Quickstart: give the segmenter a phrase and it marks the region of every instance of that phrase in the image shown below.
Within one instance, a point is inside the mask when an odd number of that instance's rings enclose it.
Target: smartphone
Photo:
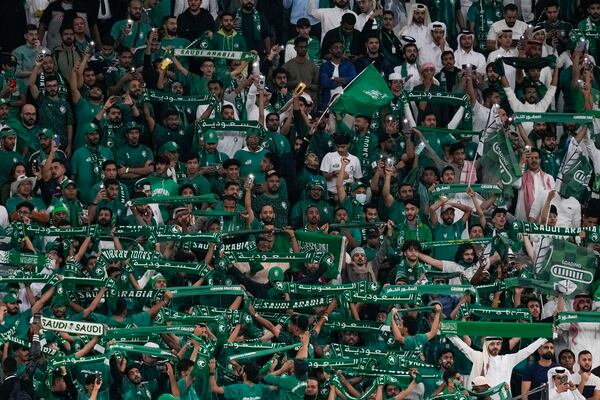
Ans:
[[[258,84],[258,88],[261,89],[265,89],[265,80],[266,80],[264,75],[260,75],[259,77]]]
[[[37,313],[33,315],[33,323],[38,324],[42,325],[41,324],[41,314],[39,313]]]
[[[131,30],[133,25],[133,21],[132,19],[128,19],[127,21],[126,28],[130,30]]]
[[[579,39],[576,44],[576,50],[578,50],[580,52],[584,52],[588,49],[589,43],[586,39],[582,37],[582,38]]]
[[[54,135],[54,141],[57,146],[60,146],[61,144],[60,136],[58,135]]]

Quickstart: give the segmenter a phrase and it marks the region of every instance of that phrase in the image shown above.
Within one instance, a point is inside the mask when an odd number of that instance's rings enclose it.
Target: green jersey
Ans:
[[[144,45],[148,34],[151,30],[151,26],[141,22],[135,21],[132,25],[129,35],[125,36],[124,37],[120,45],[130,48],[135,48]],[[111,30],[110,35],[117,41],[123,32],[123,30],[127,23],[127,20],[122,20],[114,23]]]
[[[101,138],[100,143],[101,145],[110,149],[114,152],[118,149],[125,145],[125,128],[123,122],[116,123],[112,123],[106,119],[102,119],[99,124],[99,129],[101,134]]]
[[[288,138],[282,134],[278,132],[273,132],[267,131],[267,135],[266,140],[267,145],[266,146],[269,151],[280,156],[289,153],[291,150],[290,144]]]
[[[43,200],[37,197],[33,197],[30,199],[25,199],[19,196],[14,196],[16,197],[11,197],[7,200],[6,204],[6,208],[8,213],[9,214],[16,210],[17,205],[22,202],[26,201],[30,203],[34,206],[34,211],[46,211],[47,207]]]
[[[77,117],[77,129],[74,136],[73,142],[74,150],[76,150],[81,147],[86,143],[85,133],[83,131],[84,127],[89,123],[93,122],[97,113],[101,110],[103,104],[93,104],[87,99],[81,96],[79,100],[75,105],[75,114]]]
[[[222,29],[220,29],[213,34],[210,43],[210,48],[213,50],[242,51],[246,51],[247,47],[246,42],[242,35],[235,31],[230,34],[226,34]],[[227,70],[227,60],[217,58],[215,62],[216,66],[219,71],[226,72]]]
[[[150,181],[151,191],[151,196],[176,196],[178,193],[179,185],[171,178],[154,175],[149,175],[148,180]]]
[[[71,160],[71,168],[76,183],[79,188],[87,188],[80,191],[80,198],[86,205],[93,201],[92,193],[88,189],[102,180],[102,165],[105,161],[114,159],[112,151],[106,147],[100,146],[95,148],[87,144],[75,151]]]
[[[36,151],[40,149],[38,135],[42,128],[37,124],[30,127],[25,127],[20,120],[18,121],[13,121],[9,122],[9,126],[16,132],[17,136],[17,142],[16,151],[23,154],[26,148],[29,148],[30,152]]]
[[[450,225],[448,225],[439,222],[434,226],[433,231],[434,240],[439,241],[443,241],[460,239],[465,227],[463,220],[460,220]],[[458,246],[444,246],[440,247],[434,248],[433,253],[433,257],[439,260],[454,260]]]
[[[291,376],[284,374],[280,376],[276,376],[269,374],[263,379],[267,384],[277,386],[278,388],[278,400],[303,400],[307,383],[308,382],[298,380],[295,376]]]
[[[182,185],[189,184],[193,185],[196,191],[196,194],[199,195],[207,194],[211,193],[211,186],[209,182],[205,177],[201,175],[197,175],[196,177],[183,179]]]
[[[4,185],[10,177],[10,172],[14,164],[19,162],[23,163],[24,161],[23,156],[15,151],[8,151],[0,150],[0,186]]]
[[[74,125],[74,115],[70,104],[65,100],[59,97],[55,99],[52,99],[46,96],[39,96],[37,102],[37,106],[39,118],[39,123],[42,128],[47,128],[51,130],[56,134],[60,136],[61,144],[66,145],[67,143],[67,127]]]
[[[189,149],[192,147],[193,133],[193,125],[187,130],[182,128],[174,130],[171,130],[162,125],[157,123],[154,128],[153,134],[154,142],[154,147],[157,151],[161,146],[170,141],[176,142],[181,149]]]
[[[489,52],[487,48],[487,34],[493,23],[497,22],[503,18],[503,2],[500,0],[494,0],[490,1],[484,0],[474,1],[468,10],[467,15],[467,23],[474,23],[475,27],[474,29],[476,46],[475,50],[487,55]]]
[[[147,146],[138,144],[139,145],[134,146],[127,144],[122,147],[118,148],[115,155],[115,160],[117,164],[123,166],[123,167],[138,168],[144,167],[148,161],[153,161],[153,153]],[[133,185],[135,179],[126,179],[121,180],[127,185]]]
[[[240,172],[240,176],[244,177],[254,173],[255,177],[262,173],[260,166],[261,162],[265,155],[268,151],[266,149],[262,148],[256,152],[252,152],[246,148],[236,151],[233,158],[241,162]]]
[[[269,397],[270,393],[270,387],[266,385],[262,384],[248,384],[241,383],[229,385],[224,387],[224,392],[223,397],[228,400],[261,400]]]
[[[423,352],[425,344],[429,341],[427,335],[423,334],[417,334],[413,336],[404,336],[404,343],[403,347],[404,351],[408,351]]]

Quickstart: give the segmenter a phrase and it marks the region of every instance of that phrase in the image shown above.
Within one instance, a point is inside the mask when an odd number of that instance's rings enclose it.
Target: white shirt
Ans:
[[[525,348],[516,353],[494,356],[489,356],[489,366],[485,375],[491,388],[501,383],[510,383],[513,368],[522,361],[526,359],[538,349],[542,345],[548,340],[541,337]],[[484,359],[483,352],[474,350],[458,337],[452,335],[447,337],[467,358],[473,362],[473,365],[468,382],[472,382],[474,378],[483,374],[483,363]]]
[[[318,8],[317,4],[318,0],[309,0],[308,5],[308,14],[319,20],[321,23],[321,42],[329,30],[337,28],[341,25],[341,19],[344,14],[349,13],[356,14],[348,9],[342,9],[337,7],[329,8]]]
[[[538,103],[533,104],[527,103],[523,103],[517,99],[513,89],[509,87],[505,88],[505,93],[510,105],[514,112],[532,112],[543,113],[547,111],[554,98],[556,91],[556,86],[550,86],[545,95]],[[530,132],[533,127],[533,122],[523,122],[522,125],[526,132]]]
[[[416,40],[416,43],[420,50],[422,45],[431,41],[428,36],[429,29],[427,24],[419,25],[413,23],[407,26],[402,30],[401,29],[400,35],[404,35],[412,37]]]
[[[473,50],[467,51],[459,47],[454,53],[455,59],[455,65],[460,68],[464,65],[469,64],[476,66],[476,71],[480,74],[485,75],[487,63],[485,58],[482,54],[477,52]]]
[[[421,78],[417,63],[413,64],[406,63],[406,69],[407,75],[402,77],[405,79],[404,86],[404,90],[413,90],[413,88],[421,83]],[[394,73],[398,73],[398,74],[402,75],[402,66],[395,66],[394,69]],[[410,79],[406,80],[406,76],[410,76]]]
[[[508,50],[502,49],[504,48],[500,48],[488,54],[487,62],[488,64],[497,60],[497,58],[510,57],[518,57],[518,50],[515,48],[511,48]],[[510,86],[514,89],[516,86],[515,79],[516,81],[516,68],[506,64],[504,64],[505,75],[509,82]]]
[[[341,170],[341,155],[336,151],[325,154],[321,163],[320,170],[325,173],[329,173]],[[357,180],[362,178],[363,176],[361,165],[359,159],[355,156],[351,154],[348,154],[349,163],[346,167],[346,171],[349,176],[348,178],[344,180],[344,184],[349,183],[353,183]],[[332,193],[337,193],[336,182],[337,178],[335,176],[327,181],[327,190]]]
[[[419,64],[422,65],[429,62],[434,64],[436,69],[436,73],[440,72],[443,67],[441,59],[441,54],[445,51],[454,51],[446,42],[443,49],[434,43],[427,43],[422,46],[419,50]]]
[[[591,374],[587,381],[585,386],[594,386],[594,391],[600,391],[600,377],[597,376],[593,374]],[[581,376],[579,372],[582,372],[580,371],[572,375],[571,376],[571,381],[577,385],[581,382]]]
[[[357,14],[356,22],[354,28],[355,29],[361,32],[369,18],[369,14],[362,13],[358,15]]]
[[[472,107],[473,131],[478,132],[483,131],[497,119],[497,111],[493,111],[478,102]]]
[[[492,40],[496,42],[498,35],[504,30],[512,29],[512,40],[520,40],[521,36],[524,34],[528,27],[526,23],[517,19],[513,27],[509,27],[504,19],[501,20],[493,23],[488,32],[487,40]]]
[[[563,198],[560,195],[556,194],[550,203],[557,208],[558,216],[556,225],[562,227],[577,228],[581,226],[581,205],[579,201],[573,197]],[[537,192],[528,217],[534,218],[537,221],[546,201],[549,191],[547,190],[541,189],[539,193]]]
[[[471,280],[475,273],[478,268],[478,265],[476,266],[465,268],[456,262],[444,260],[442,262],[442,272],[447,273],[460,272],[464,275],[466,279]],[[456,277],[449,280],[449,285],[461,285],[462,281],[460,277]]]
[[[522,183],[522,177],[513,183],[514,187],[519,189],[518,199],[515,214],[515,218],[519,220],[528,221],[528,211],[531,211],[525,209],[525,189]],[[535,173],[530,171],[526,171],[525,173],[531,173],[533,176],[534,190],[534,197],[540,196],[544,191],[544,184],[541,175],[540,171]],[[550,181],[550,185],[553,190],[555,186],[555,182],[552,176],[545,174],[545,175]]]

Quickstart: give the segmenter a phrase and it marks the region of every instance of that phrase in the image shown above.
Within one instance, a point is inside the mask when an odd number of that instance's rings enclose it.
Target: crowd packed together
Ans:
[[[600,400],[600,272],[600,66],[600,0],[34,0],[1,0],[0,11],[0,399],[230,400],[529,399]]]

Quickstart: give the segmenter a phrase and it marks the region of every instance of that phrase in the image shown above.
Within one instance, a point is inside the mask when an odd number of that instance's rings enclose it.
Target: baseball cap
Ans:
[[[5,295],[2,299],[4,303],[21,303],[21,300],[18,299],[15,294],[11,293],[8,293],[10,294]]]
[[[367,188],[367,187],[364,183],[360,182],[356,182],[352,184],[351,188],[351,192],[353,192],[359,188],[362,187]]]
[[[269,269],[268,274],[268,278],[270,282],[284,281],[284,273],[282,268],[278,266],[273,266]]]
[[[392,72],[394,73],[390,73],[388,77],[388,81],[401,80],[403,80],[403,78],[401,74],[396,72]]]
[[[5,127],[0,128],[0,138],[5,138],[11,136],[16,136],[16,132],[11,128],[7,126],[3,126]]]
[[[70,185],[72,185],[76,187],[77,189],[77,185],[73,180],[67,179],[60,184],[61,190],[63,190],[69,186]]]
[[[478,376],[474,378],[472,382],[472,386],[481,386],[488,385],[489,387],[489,383],[486,377],[484,376]]]
[[[214,144],[218,143],[218,136],[216,132],[216,131],[211,129],[203,133],[203,140],[205,144]]]
[[[140,130],[141,132],[142,128],[141,125],[140,125],[134,121],[131,121],[126,124],[125,125],[125,131],[128,132],[132,130]]]
[[[51,130],[47,128],[45,128],[38,132],[38,137],[41,136],[43,136],[47,138],[53,138],[54,136],[54,132]]]
[[[159,154],[163,154],[167,152],[178,152],[180,148],[178,144],[177,143],[173,141],[169,141],[162,145],[159,149]]]
[[[443,213],[447,211],[448,210],[453,209],[455,208],[451,205],[449,204],[445,204],[443,205],[442,205],[441,209],[441,213]]]
[[[366,237],[368,238],[375,237],[379,237],[380,235],[378,229],[374,228],[369,228],[367,229],[366,230]]]
[[[97,125],[93,123],[88,123],[84,125],[83,131],[85,134],[94,133],[99,131],[99,129]]]

